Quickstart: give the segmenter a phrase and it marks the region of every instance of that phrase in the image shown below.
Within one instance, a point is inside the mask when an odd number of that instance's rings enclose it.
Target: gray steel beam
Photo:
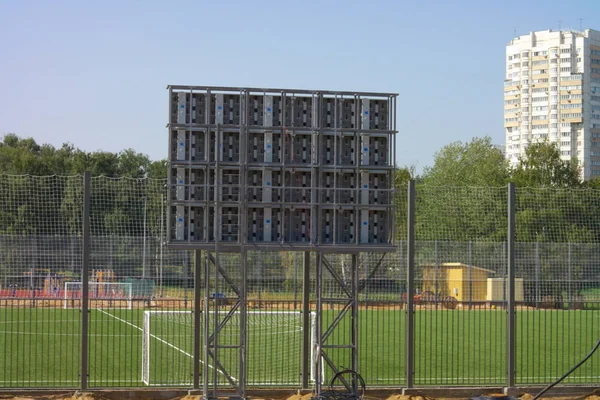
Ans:
[[[352,341],[352,365],[351,369],[354,371],[358,371],[358,361],[359,325],[358,299],[359,287],[359,275],[358,270],[359,258],[358,254],[352,254],[352,294],[351,298],[352,308],[352,336],[351,334]],[[353,394],[357,395],[358,391],[358,384],[356,377],[353,377],[352,388]]]
[[[81,328],[81,386],[81,390],[87,390],[88,386],[88,350],[89,344],[88,340],[89,318],[89,277],[90,255],[91,246],[90,237],[90,230],[91,182],[91,175],[90,171],[85,171],[83,178],[84,183],[83,204],[83,224],[82,228],[83,240],[82,269],[81,277],[82,281]]]
[[[349,254],[359,252],[380,253],[397,251],[396,245],[388,244],[364,244],[360,245],[350,244],[322,245],[315,246],[308,244],[295,243],[284,244],[275,242],[271,243],[257,244],[251,242],[244,246],[248,251],[312,251],[321,252],[325,254]],[[167,244],[167,248],[175,250],[193,250],[197,249],[208,250],[214,250],[215,246],[214,243],[196,242],[172,242]],[[220,242],[219,247],[219,252],[225,253],[229,252],[234,253],[239,253],[243,247],[239,244],[235,243]]]
[[[322,348],[323,344],[322,340],[323,324],[323,305],[322,301],[323,279],[323,267],[322,262],[323,254],[320,252],[316,252],[316,301],[317,305],[316,310],[316,330],[317,352],[315,384],[315,390],[318,396],[321,393],[323,380],[322,365],[323,361]]]
[[[508,271],[508,283],[507,326],[507,384],[508,388],[514,388],[516,376],[516,346],[515,301],[515,273],[516,269],[515,262],[515,240],[516,236],[515,223],[516,204],[515,201],[515,187],[514,183],[508,183],[508,263],[507,267]]]
[[[210,301],[210,263],[208,257],[205,257],[204,262],[204,303],[203,310],[204,314],[203,327],[203,337],[205,338],[203,348],[203,357],[204,361],[203,366],[203,397],[206,398],[210,397],[209,392],[210,389],[209,384],[210,363],[208,363],[210,351],[210,344],[207,339],[210,334],[210,315],[209,311]]]
[[[200,358],[201,336],[201,314],[202,310],[201,299],[202,271],[203,273],[202,264],[202,250],[195,250],[194,287],[194,340],[193,363],[193,390],[200,390]]]
[[[407,238],[407,289],[406,293],[407,297],[406,312],[406,364],[405,368],[406,374],[406,387],[410,388],[414,387],[414,304],[415,284],[415,208],[416,204],[415,199],[416,195],[415,184],[415,180],[410,180],[408,187],[408,215]]]
[[[238,394],[242,399],[246,398],[247,357],[247,348],[246,344],[247,340],[247,251],[243,250],[240,256],[240,264],[241,288],[239,297],[240,305],[240,313],[239,346],[239,367]]]
[[[302,357],[302,389],[309,389],[310,368],[312,360],[310,359],[311,347],[310,334],[311,332],[310,319],[310,256],[311,252],[304,252],[303,265],[302,299],[303,321],[303,334]]]
[[[384,98],[390,96],[397,97],[399,93],[369,92],[334,91],[320,90],[292,89],[268,88],[236,87],[207,86],[179,85],[167,85],[167,89],[174,90],[192,90],[205,91],[209,90],[213,91],[232,92],[238,92],[242,91],[253,92],[257,92],[262,94],[269,93],[274,93],[281,94],[281,92],[287,93],[300,94],[308,94],[310,95],[319,93],[325,95],[331,95],[352,96],[356,95],[374,97],[379,97]]]

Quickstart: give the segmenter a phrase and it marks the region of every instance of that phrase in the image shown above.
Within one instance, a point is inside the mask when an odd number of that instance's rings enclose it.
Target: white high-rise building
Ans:
[[[580,164],[583,178],[588,179],[600,176],[600,32],[588,29],[582,32],[570,30],[533,32],[513,39],[506,47],[506,72],[504,88],[504,117],[506,156],[512,165],[516,165],[528,144],[532,142],[549,140],[558,144],[562,158],[566,160],[576,157]]]

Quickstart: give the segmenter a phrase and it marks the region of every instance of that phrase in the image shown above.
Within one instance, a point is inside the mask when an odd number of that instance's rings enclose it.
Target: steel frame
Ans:
[[[371,275],[375,273],[387,252],[395,251],[394,212],[393,195],[396,137],[396,94],[390,93],[206,86],[169,85],[169,180],[167,242],[169,248],[196,251],[195,310],[200,313],[200,259],[204,253],[204,300],[202,311],[206,315],[202,329],[204,334],[202,391],[204,398],[231,397],[230,391],[220,391],[219,376],[224,376],[236,397],[246,398],[246,385],[247,251],[304,251],[304,274],[303,305],[306,323],[309,311],[310,252],[316,253],[317,352],[317,396],[322,392],[323,366],[336,373],[341,369],[331,354],[335,351],[349,351],[352,370],[358,370],[358,294],[365,287],[358,284],[359,253],[384,253]],[[248,216],[246,210],[250,207],[276,207],[281,213],[280,240],[253,242],[248,241]],[[203,206],[202,240],[172,240],[173,206]],[[254,202],[248,200],[248,174],[249,170],[276,171],[284,178],[278,189],[284,194],[278,201]],[[248,115],[250,96],[278,96],[283,103],[280,126],[258,126],[249,124]],[[249,134],[267,131],[281,140],[280,163],[248,162]],[[192,123],[191,113],[188,121],[172,120],[174,92],[190,93],[190,105],[195,93],[206,93],[205,123]],[[171,158],[173,135],[179,130],[191,144],[192,132],[205,132],[205,160],[197,162]],[[385,242],[367,243],[361,239],[361,211],[386,210],[385,222],[389,233]],[[205,185],[197,184],[193,189],[204,189],[204,197],[191,201],[174,199],[173,192],[181,189],[173,183],[173,168],[184,170],[189,177],[195,171],[204,171]],[[387,129],[362,129],[363,98],[387,100]],[[362,172],[383,173],[389,178],[388,189],[376,189],[387,194],[388,201],[376,205],[360,199],[371,189],[364,190],[360,181]],[[285,127],[288,98],[298,95],[312,99],[312,124],[297,126],[292,118],[291,126]],[[310,201],[296,202],[286,199],[286,174],[294,174],[300,170],[311,175]],[[218,109],[211,102],[212,94],[239,94],[239,125],[219,122]],[[387,138],[386,165],[363,165],[361,154],[364,141],[363,136]],[[291,240],[292,211],[296,208],[310,210],[309,228],[304,241]],[[327,254],[352,254],[351,281],[345,284],[327,258]],[[337,240],[338,212],[351,209],[354,217],[353,242]],[[239,161],[221,160],[222,135],[236,132],[239,136]],[[225,252],[240,253],[239,284],[235,283],[221,266],[219,254]],[[221,344],[218,335],[238,311],[240,316],[240,335],[237,344]],[[222,207],[237,209],[236,240],[223,240]],[[295,135],[310,136],[311,147],[307,162],[301,165],[293,161]],[[343,202],[337,181],[339,173],[349,173],[355,176],[354,189],[343,189],[352,191],[355,200],[351,203]],[[237,197],[222,198],[223,189],[228,188],[233,194],[233,188],[220,182],[223,171],[237,170],[239,176]],[[237,379],[219,362],[219,353],[225,351],[238,351],[239,371]],[[345,294],[344,298],[328,298],[323,291],[323,279],[329,273]],[[321,178],[323,172],[332,173],[334,182],[333,202],[324,203],[320,193],[323,188]],[[351,137],[355,148],[351,165],[337,162],[344,137]],[[217,294],[221,280],[234,295],[223,319]],[[353,128],[338,125],[344,100],[353,100]],[[322,210],[330,210],[333,217],[333,238],[330,242],[323,240]],[[344,329],[340,322],[350,315],[350,344],[335,343],[335,330]],[[321,108],[325,97],[333,103],[334,126],[325,126]],[[328,305],[341,307],[330,326],[324,329],[322,314],[323,308]],[[326,134],[333,143],[333,164],[324,164],[321,154]],[[194,390],[200,387],[199,341],[195,341]],[[309,365],[305,362],[302,366],[302,386],[307,389]],[[309,350],[308,332],[305,328],[303,349],[305,361]],[[342,382],[356,394],[359,382]],[[195,331],[200,331],[200,317],[195,317]],[[210,135],[215,135],[214,149],[210,149]],[[215,123],[211,123],[211,112],[215,108]],[[292,162],[286,160],[287,144]],[[294,102],[290,101],[291,113],[295,115]],[[191,238],[191,228],[188,220],[187,236]],[[210,151],[214,151],[214,160],[210,160]],[[286,211],[290,213],[290,221],[286,221]],[[211,289],[216,297],[211,299]],[[297,189],[293,184],[287,188]]]

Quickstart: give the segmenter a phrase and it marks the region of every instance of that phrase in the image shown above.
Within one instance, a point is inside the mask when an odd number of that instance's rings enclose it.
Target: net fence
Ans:
[[[503,187],[438,187],[416,184],[414,335],[414,383],[419,386],[506,385],[507,345],[507,189]],[[79,387],[80,378],[82,320],[79,306],[64,308],[65,287],[81,285],[83,201],[83,177],[41,177],[0,175],[0,388]],[[91,234],[90,283],[127,288],[126,299],[110,298],[90,302],[89,327],[89,382],[91,387],[143,387],[144,312],[192,312],[194,300],[194,253],[166,248],[166,180],[96,177],[92,179],[90,229]],[[576,190],[519,188],[516,192],[516,245],[515,312],[516,380],[518,384],[545,384],[560,376],[586,354],[597,340],[600,308],[600,190]],[[396,252],[385,254],[360,253],[358,264],[358,366],[368,386],[395,387],[406,385],[407,186],[396,187]],[[253,314],[303,311],[303,287],[308,285],[310,311],[316,311],[315,254],[309,256],[309,280],[304,282],[304,253],[249,251],[247,259],[246,283],[249,309]],[[249,365],[247,381],[299,388],[303,378],[296,371],[305,354],[280,356],[282,341],[269,340],[274,328],[265,323],[256,327],[248,349],[256,363]],[[192,379],[192,361],[173,347],[188,351],[193,342],[189,324],[182,328],[172,319],[163,319],[151,344],[160,358],[151,362],[154,374],[166,374],[166,386],[188,386]],[[208,285],[203,280],[198,295],[217,304],[236,297],[235,287],[243,284],[238,254],[219,254],[219,263],[229,281],[210,264]],[[565,381],[571,384],[592,384],[598,381],[599,356],[595,356]],[[343,283],[352,280],[351,255],[327,255],[327,262]],[[345,294],[333,274],[324,274],[322,294],[334,299]],[[222,350],[231,376],[239,376],[237,352]],[[163,368],[170,358],[180,360],[177,376],[169,376]],[[352,340],[346,329],[338,329],[331,338],[342,345]],[[322,321],[327,326],[336,317],[335,305],[326,305]],[[301,349],[301,331],[289,336],[296,349]],[[347,353],[332,355],[341,366],[349,361]],[[218,373],[209,378],[228,384]],[[342,321],[341,326],[348,327],[351,321]]]

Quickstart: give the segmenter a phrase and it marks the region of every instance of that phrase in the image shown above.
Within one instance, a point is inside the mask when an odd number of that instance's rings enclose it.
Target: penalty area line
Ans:
[[[171,348],[193,359],[193,355],[164,340],[150,333],[149,336]],[[136,325],[130,322],[120,318],[108,312],[101,309],[95,309],[113,318],[134,328],[142,332],[143,334],[143,329]],[[225,375],[221,370],[216,369],[220,374]],[[215,369],[212,365],[208,364],[208,368]],[[203,365],[205,362],[201,360],[200,361]],[[238,380],[232,377],[233,380]]]

